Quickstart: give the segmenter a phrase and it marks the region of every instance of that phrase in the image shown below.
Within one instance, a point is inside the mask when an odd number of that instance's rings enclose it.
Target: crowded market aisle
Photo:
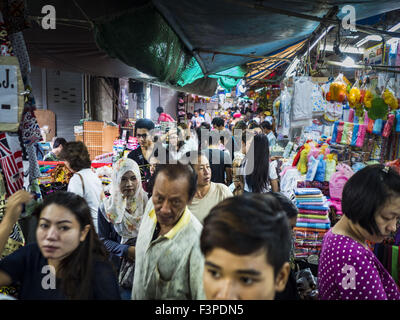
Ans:
[[[156,116],[136,110],[133,117],[120,113],[117,122],[82,119],[71,129],[76,141],[61,137],[47,138],[48,131],[40,124],[31,79],[28,54],[22,33],[10,35],[3,22],[4,36],[1,65],[16,71],[10,81],[25,95],[14,92],[12,123],[0,123],[0,298],[27,300],[202,300],[206,299],[291,300],[399,300],[400,186],[400,78],[398,72],[388,72],[400,68],[400,44],[398,40],[383,44],[383,52],[372,48],[365,54],[364,61],[379,56],[389,70],[366,68],[345,74],[340,70],[328,77],[313,77],[309,60],[298,65],[277,84],[257,83],[243,91],[245,80],[237,81],[228,89],[219,85],[211,98],[181,91],[175,95],[173,112],[162,107],[161,87]]]

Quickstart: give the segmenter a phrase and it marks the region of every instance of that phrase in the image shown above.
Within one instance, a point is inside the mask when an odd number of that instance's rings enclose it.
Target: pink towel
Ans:
[[[298,217],[297,222],[310,223],[330,223],[330,221],[331,220],[327,219],[326,220],[314,219],[299,218]]]
[[[312,210],[300,209],[299,208],[299,213],[305,214],[322,215],[326,215],[327,213],[327,211]]]

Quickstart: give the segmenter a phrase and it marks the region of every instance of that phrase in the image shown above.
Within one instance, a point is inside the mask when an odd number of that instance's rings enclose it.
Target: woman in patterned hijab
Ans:
[[[107,221],[113,224],[116,231],[121,237],[121,243],[123,244],[132,238],[136,238],[145,207],[148,201],[146,193],[142,188],[140,170],[138,165],[133,159],[123,159],[125,158],[119,160],[114,164],[112,177],[111,196],[108,198],[103,200],[104,208],[103,214]]]
[[[140,171],[138,164],[134,160],[122,158],[115,163],[113,167],[111,191],[111,196],[103,200],[98,211],[105,218],[101,220],[99,213],[99,234],[109,252],[113,255],[118,257],[116,260],[120,263],[119,274],[119,284],[121,288],[121,295],[123,299],[129,297],[133,282],[135,249],[138,232],[148,199],[146,194],[142,187]],[[105,219],[108,223],[108,227],[100,226],[101,221]]]

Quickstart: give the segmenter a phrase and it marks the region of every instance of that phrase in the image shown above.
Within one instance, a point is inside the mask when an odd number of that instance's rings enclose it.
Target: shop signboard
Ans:
[[[17,66],[7,65],[0,65],[0,118],[2,123],[18,123],[18,93]]]

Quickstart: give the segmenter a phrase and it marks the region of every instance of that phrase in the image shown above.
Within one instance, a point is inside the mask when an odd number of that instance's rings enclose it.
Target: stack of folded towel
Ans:
[[[295,258],[306,258],[310,255],[319,255],[321,249],[323,237],[330,227],[329,212],[329,205],[326,198],[322,193],[320,189],[314,188],[299,188],[295,190],[296,200],[296,205],[299,211],[296,227],[294,228],[295,236]]]

